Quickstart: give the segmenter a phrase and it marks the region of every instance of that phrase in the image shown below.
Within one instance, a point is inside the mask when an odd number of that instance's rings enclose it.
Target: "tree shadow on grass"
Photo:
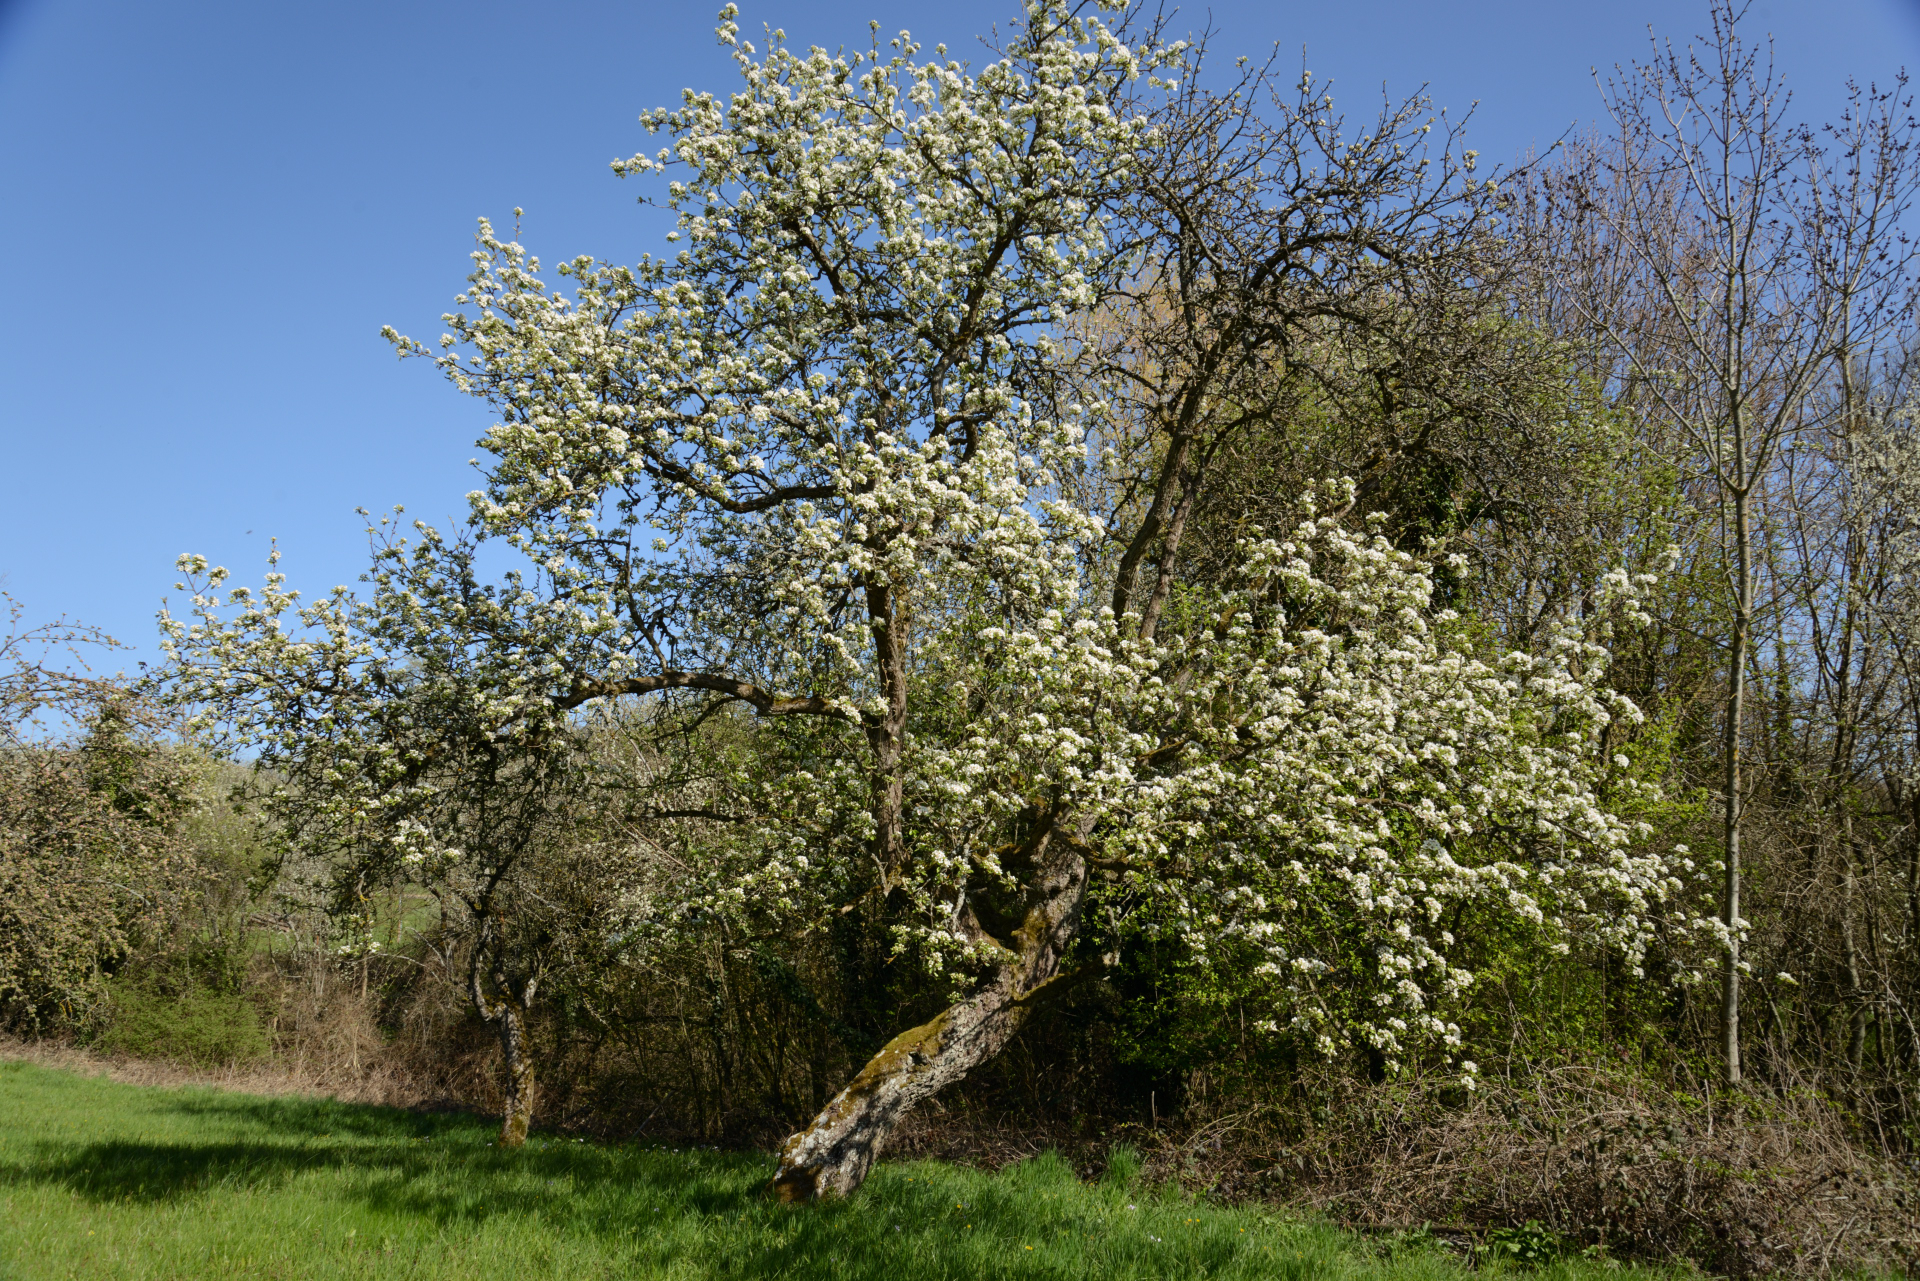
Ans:
[[[207,1138],[39,1139],[24,1158],[0,1162],[0,1186],[54,1185],[95,1203],[168,1204],[228,1191],[274,1192],[309,1174],[331,1175],[320,1195],[444,1226],[511,1213],[599,1234],[627,1232],[663,1212],[733,1216],[759,1203],[759,1189],[770,1172],[763,1159],[742,1154],[637,1150],[537,1137],[521,1150],[493,1146],[494,1124],[473,1115],[413,1112],[308,1099],[263,1098],[196,1091],[146,1101],[148,1115],[189,1117]]]
[[[280,1138],[299,1136],[331,1137],[348,1135],[381,1139],[411,1139],[470,1132],[481,1141],[492,1133],[495,1124],[470,1112],[409,1109],[345,1103],[329,1098],[264,1097],[205,1090],[178,1091],[162,1110],[202,1121],[255,1127],[264,1135]]]
[[[322,1171],[340,1173],[329,1194],[369,1201],[372,1190],[383,1188],[381,1208],[446,1220],[456,1204],[471,1218],[488,1199],[496,1201],[499,1212],[534,1213],[574,1201],[597,1185],[620,1186],[623,1199],[646,1199],[649,1194],[680,1209],[714,1214],[756,1200],[758,1171],[725,1167],[758,1165],[749,1159],[704,1162],[708,1169],[646,1170],[648,1164],[585,1145],[511,1151],[472,1142],[445,1141],[447,1136],[369,1143],[337,1130],[278,1141],[177,1142],[121,1139],[89,1143],[41,1142],[30,1159],[0,1164],[0,1183],[58,1185],[94,1203],[165,1203],[226,1190],[276,1190],[298,1176]]]
[[[858,1281],[898,1281],[904,1275],[1056,1277],[1237,1276],[1232,1244],[1186,1250],[1172,1272],[1156,1237],[1138,1236],[1140,1254],[1118,1239],[1097,1268],[1030,1251],[1053,1236],[1090,1237],[1102,1226],[1087,1218],[1087,1191],[1059,1198],[1059,1215],[1036,1206],[1073,1186],[1071,1171],[1041,1169],[989,1179],[953,1172],[933,1178],[883,1175],[852,1201],[805,1207],[774,1206],[761,1193],[772,1166],[762,1157],[730,1153],[657,1151],[538,1139],[518,1151],[491,1147],[492,1124],[472,1116],[415,1113],[304,1099],[268,1099],[197,1092],[177,1095],[152,1111],[182,1115],[214,1134],[205,1139],[39,1140],[26,1158],[0,1163],[0,1186],[56,1186],[94,1204],[175,1205],[230,1192],[277,1193],[297,1182],[317,1178],[310,1194],[437,1230],[478,1228],[501,1216],[533,1222],[540,1233],[591,1240],[643,1270],[683,1266],[739,1277],[835,1277]]]

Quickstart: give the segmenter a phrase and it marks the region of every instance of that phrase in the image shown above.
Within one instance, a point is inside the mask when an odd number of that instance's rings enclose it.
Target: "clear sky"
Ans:
[[[40,622],[63,612],[107,628],[154,657],[153,616],[181,551],[200,551],[252,582],[275,535],[294,584],[316,592],[357,577],[366,551],[355,507],[401,504],[428,520],[458,515],[476,479],[466,465],[491,418],[420,362],[398,363],[378,334],[382,323],[430,339],[465,274],[474,218],[524,208],[523,241],[547,263],[582,252],[623,260],[663,248],[664,227],[607,164],[646,145],[635,114],[677,101],[682,86],[727,93],[733,71],[711,36],[717,1],[327,0],[0,0],[0,477],[0,581]],[[1181,11],[1182,24],[1213,27],[1216,55],[1297,50],[1353,109],[1424,85],[1455,115],[1478,100],[1471,141],[1488,159],[1513,157],[1599,112],[1591,69],[1646,55],[1648,25],[1681,41],[1705,26],[1705,3],[1673,0],[1284,0],[1225,0]],[[1918,0],[1757,0],[1748,27],[1775,34],[1778,59],[1808,119],[1831,115],[1847,75],[1883,81],[1920,59]],[[742,0],[742,28],[781,25],[793,44],[865,44],[868,18],[956,48],[1014,11],[1014,1]]]

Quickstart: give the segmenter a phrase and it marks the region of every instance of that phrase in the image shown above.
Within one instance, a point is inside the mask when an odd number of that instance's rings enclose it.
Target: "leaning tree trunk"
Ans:
[[[1086,883],[1085,863],[1061,842],[1051,842],[1056,857],[1041,863],[1048,841],[1034,852],[1037,875],[1024,895],[1019,925],[1003,938],[980,924],[984,903],[969,908],[969,920],[981,934],[996,937],[1013,957],[980,991],[926,1023],[896,1036],[832,1099],[807,1128],[791,1136],[784,1145],[771,1191],[784,1201],[805,1201],[846,1195],[858,1188],[903,1118],[913,1107],[999,1053],[1035,1008],[1061,993],[1086,972],[1062,973],[1060,963],[1077,930]]]

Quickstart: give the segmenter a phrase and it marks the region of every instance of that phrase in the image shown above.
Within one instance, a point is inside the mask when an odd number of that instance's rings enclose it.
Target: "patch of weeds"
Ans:
[[[1380,1256],[1387,1259],[1401,1259],[1425,1256],[1453,1257],[1454,1243],[1432,1231],[1430,1224],[1423,1224],[1418,1228],[1387,1233],[1376,1239],[1374,1248]]]
[[[1490,1230],[1480,1251],[1487,1258],[1530,1269],[1547,1266],[1567,1251],[1559,1235],[1535,1220],[1529,1220],[1521,1225]]]
[[[1103,1184],[1117,1191],[1127,1191],[1137,1182],[1143,1168],[1142,1158],[1135,1146],[1125,1143],[1116,1143],[1108,1149],[1106,1168],[1101,1180]]]

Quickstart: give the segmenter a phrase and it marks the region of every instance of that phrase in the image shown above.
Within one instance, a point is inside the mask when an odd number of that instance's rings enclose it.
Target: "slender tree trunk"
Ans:
[[[1854,918],[1857,893],[1857,875],[1852,814],[1843,814],[1841,848],[1843,864],[1842,939],[1849,986],[1849,1030],[1846,1057],[1849,1069],[1855,1078],[1855,1090],[1859,1088],[1858,1076],[1863,1065],[1869,1005],[1861,970],[1859,949]]]
[[[1723,913],[1728,939],[1723,975],[1721,1017],[1723,1072],[1728,1085],[1739,1085],[1743,1078],[1740,1037],[1741,957],[1741,845],[1743,810],[1743,737],[1748,653],[1752,613],[1751,523],[1748,492],[1734,494],[1736,579],[1735,609],[1725,721],[1724,762],[1725,803]],[[1735,449],[1743,449],[1744,442],[1736,428]]]
[[[518,1147],[524,1144],[530,1126],[535,1100],[535,1079],[533,1059],[528,1046],[523,1012],[510,999],[499,1002],[498,1026],[505,1064],[505,1101],[500,1142],[503,1147]]]
[[[1908,796],[1904,805],[1908,812],[1908,863],[1906,873],[1906,886],[1908,915],[1907,934],[1910,948],[1920,949],[1920,796]],[[1920,1044],[1915,1044],[1916,1055],[1920,1057]]]
[[[1855,1092],[1859,1094],[1868,1021],[1868,1003],[1863,985],[1854,918],[1857,888],[1855,835],[1850,792],[1855,756],[1857,722],[1853,681],[1856,638],[1864,649],[1867,638],[1860,636],[1859,603],[1865,597],[1862,581],[1867,572],[1864,556],[1848,523],[1843,543],[1846,593],[1841,613],[1832,711],[1833,743],[1829,766],[1829,795],[1840,816],[1840,839],[1843,868],[1842,929],[1852,1008],[1847,1058]],[[1856,396],[1853,353],[1848,338],[1851,324],[1843,320],[1839,368],[1846,440],[1855,437]],[[1870,654],[1862,665],[1863,677],[1870,664]],[[1841,313],[1850,320],[1850,309]]]
[[[1201,396],[1190,388],[1182,400],[1180,413],[1171,435],[1166,459],[1161,466],[1153,497],[1139,527],[1123,554],[1116,573],[1112,604],[1115,616],[1125,616],[1139,587],[1140,566],[1162,534],[1170,513],[1178,504],[1182,477],[1193,447],[1192,420],[1197,413]]]
[[[1012,957],[980,991],[924,1024],[895,1036],[826,1106],[811,1123],[786,1141],[771,1189],[780,1199],[797,1202],[848,1195],[858,1188],[902,1120],[913,1107],[999,1053],[1036,1008],[1059,995],[1086,972],[1061,973],[1061,961],[1076,932],[1087,880],[1084,861],[1057,842],[1042,842],[1036,856],[1055,855],[1024,901],[1025,912],[1002,944]]]

